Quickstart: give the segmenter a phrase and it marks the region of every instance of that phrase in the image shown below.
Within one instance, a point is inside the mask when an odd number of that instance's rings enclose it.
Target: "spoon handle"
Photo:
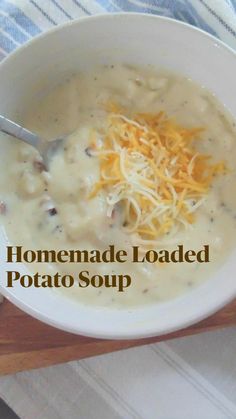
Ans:
[[[0,115],[0,131],[1,131],[16,138],[21,140],[37,148],[39,147],[41,141],[40,137],[28,130],[24,128],[12,121],[6,118],[2,115]]]

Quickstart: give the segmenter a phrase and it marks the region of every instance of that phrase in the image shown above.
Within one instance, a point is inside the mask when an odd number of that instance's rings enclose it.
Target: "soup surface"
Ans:
[[[7,145],[7,151],[1,158],[2,175],[0,181],[1,219],[12,244],[22,246],[26,249],[69,249],[104,250],[110,245],[115,245],[116,249],[125,249],[129,256],[133,246],[139,246],[141,256],[148,249],[173,251],[179,245],[183,245],[185,250],[201,250],[205,245],[209,245],[210,263],[134,263],[129,260],[125,263],[43,264],[33,266],[33,270],[52,275],[57,272],[77,276],[81,270],[89,270],[89,275],[124,274],[131,275],[132,283],[124,292],[118,292],[116,288],[96,287],[90,286],[83,288],[76,286],[63,290],[67,295],[87,304],[120,307],[129,307],[171,299],[204,281],[221,265],[236,243],[236,214],[235,173],[236,149],[235,124],[214,97],[202,87],[185,78],[153,69],[135,68],[123,65],[98,68],[91,73],[74,75],[38,102],[26,114],[21,122],[27,127],[48,139],[66,135],[65,145],[54,153],[46,171],[37,152],[29,146],[11,139]],[[174,178],[178,166],[180,178],[183,171],[179,158],[189,159],[188,172],[188,185]],[[163,145],[168,135],[170,140],[168,156],[172,169],[167,167],[160,172],[167,155]],[[184,138],[185,146],[190,138],[194,141],[192,161],[183,145],[179,145]],[[131,141],[135,142],[131,150],[122,172],[122,155],[129,152]],[[155,137],[152,150],[147,142],[148,135]],[[193,179],[194,171],[203,184],[202,189]],[[211,170],[211,174],[201,179],[201,170]],[[153,188],[154,181],[160,184]],[[160,157],[161,147],[164,154]]]

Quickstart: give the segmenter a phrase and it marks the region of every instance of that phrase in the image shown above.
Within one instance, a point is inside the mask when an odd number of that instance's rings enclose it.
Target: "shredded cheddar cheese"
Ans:
[[[92,144],[93,152],[100,160],[100,179],[94,187],[90,195],[90,199],[97,195],[99,191],[103,190],[107,192],[108,217],[118,205],[122,210],[123,218],[123,228],[130,233],[134,233],[145,242],[154,241],[162,235],[182,226],[186,227],[194,223],[196,210],[202,205],[215,175],[226,173],[226,168],[224,162],[210,163],[210,156],[197,152],[193,143],[200,140],[201,128],[188,129],[179,125],[167,117],[166,113],[150,114],[144,113],[136,115],[131,119],[122,113],[117,106],[113,106],[108,115],[108,127],[101,146],[95,146],[94,133]]]

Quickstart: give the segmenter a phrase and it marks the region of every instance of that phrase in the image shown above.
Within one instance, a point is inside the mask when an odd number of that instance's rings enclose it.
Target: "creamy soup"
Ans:
[[[22,246],[26,249],[70,249],[103,250],[114,244],[117,249],[125,249],[130,257],[132,246],[140,246],[140,256],[148,249],[173,251],[179,245],[183,245],[185,250],[193,249],[197,252],[209,245],[209,263],[147,263],[132,263],[129,258],[126,263],[84,263],[29,265],[32,270],[52,274],[59,272],[76,277],[81,270],[89,270],[89,276],[96,275],[128,274],[132,279],[131,285],[121,292],[114,288],[88,286],[84,288],[77,286],[62,290],[69,296],[88,304],[119,307],[126,307],[158,302],[173,298],[205,281],[224,261],[236,244],[236,219],[235,168],[236,154],[235,125],[224,109],[208,91],[188,79],[162,71],[121,66],[105,66],[90,73],[74,75],[33,106],[21,121],[27,127],[48,139],[64,135],[66,139],[63,146],[54,153],[46,170],[36,150],[14,140],[9,141],[7,153],[1,156],[2,175],[0,181],[1,219],[12,244]],[[209,163],[211,175],[203,179],[197,174],[203,186],[199,187],[192,177]],[[195,153],[190,161],[188,146],[189,137],[193,137]],[[186,169],[189,176],[186,181],[175,180],[178,165],[179,175]],[[127,158],[128,147],[125,140],[136,143]],[[167,154],[163,146],[168,134],[170,145]],[[146,139],[154,137],[152,149]],[[190,163],[184,170],[184,159]],[[168,161],[170,166],[163,169],[163,164]],[[122,155],[125,159],[122,173]],[[153,188],[154,181],[160,186]],[[182,139],[186,144],[180,147]]]

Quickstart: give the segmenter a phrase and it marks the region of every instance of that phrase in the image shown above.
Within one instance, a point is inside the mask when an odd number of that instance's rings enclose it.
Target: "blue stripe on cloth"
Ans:
[[[10,15],[11,15],[12,19],[27,32],[31,35],[34,36],[40,33],[41,31],[39,27],[35,25],[33,21],[24,14],[22,10],[17,7],[9,2],[4,0],[0,0],[0,6],[3,11]]]
[[[225,0],[231,8],[236,10],[236,0]]]
[[[26,42],[29,38],[13,23],[7,16],[4,16],[0,15],[0,28],[5,32],[9,34],[12,38],[21,43],[22,43]],[[1,14],[1,9],[0,12]]]
[[[203,0],[199,0],[213,16],[222,24],[225,28],[226,29],[235,37],[236,37],[236,31],[227,24],[213,9]]]
[[[58,4],[56,0],[49,0],[66,16],[66,17],[71,20],[72,20],[72,16],[69,15],[60,4]]]
[[[113,0],[113,4],[117,5],[119,8],[125,11],[136,12],[147,13],[158,14],[162,14],[166,15],[165,11],[166,12],[169,13],[168,9],[164,7],[159,7],[159,4],[154,2],[155,1],[146,2],[138,1],[132,2],[132,0]]]
[[[12,52],[18,46],[14,42],[1,32],[0,33],[0,45],[3,50],[8,53]]]
[[[110,2],[112,1],[106,0],[96,0],[97,3],[101,5],[105,10],[106,8],[106,11],[111,12],[120,12],[121,10],[122,9],[118,6],[112,3]]]
[[[58,24],[46,13],[44,9],[41,8],[35,0],[29,0],[32,5],[33,5],[51,24],[56,25]]]
[[[77,6],[88,15],[92,15],[91,14],[78,0],[73,0],[73,1],[75,4]]]

